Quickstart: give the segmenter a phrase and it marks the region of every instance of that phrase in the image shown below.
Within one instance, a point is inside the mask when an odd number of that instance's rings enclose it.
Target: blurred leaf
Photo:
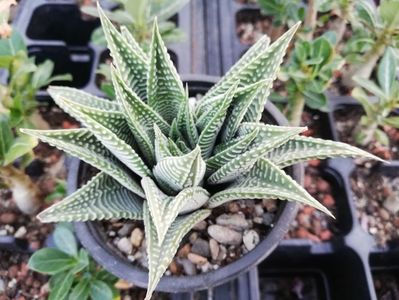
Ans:
[[[391,95],[391,88],[393,83],[396,79],[397,65],[395,54],[392,48],[388,47],[385,52],[378,66],[377,73],[377,78],[380,86],[385,95]]]
[[[54,64],[51,60],[47,60],[42,63],[42,64],[38,65],[32,77],[32,79],[31,83],[34,88],[38,89],[46,85],[48,81],[51,76],[54,69]]]
[[[77,257],[78,255],[78,248],[76,239],[72,231],[71,231],[67,228],[63,226],[57,226],[54,232],[53,238],[54,238],[55,245],[56,245],[58,249],[64,252],[69,255]]]
[[[370,117],[374,115],[374,110],[373,106],[369,101],[367,94],[364,91],[364,90],[358,87],[355,87],[352,91],[351,95],[358,101],[359,101],[366,113],[366,115]]]
[[[75,274],[80,272],[89,266],[90,260],[90,259],[86,250],[82,248],[82,249],[79,250],[79,255],[78,262],[71,270],[71,272]]]
[[[51,248],[45,248],[37,251],[32,255],[28,263],[29,268],[35,271],[46,274],[55,274],[72,268],[77,262],[76,258],[73,257],[57,249]]]
[[[386,133],[383,131],[379,129],[378,128],[375,132],[375,138],[381,145],[388,146],[389,144],[389,139]]]
[[[67,297],[72,286],[74,280],[74,276],[75,275],[70,272],[65,272],[67,273],[60,273],[55,275],[51,278],[53,283],[52,282],[51,289],[48,300],[62,300],[67,299]]]
[[[382,0],[378,8],[378,12],[382,20],[387,27],[395,28],[399,26],[399,1],[393,0]]]
[[[21,35],[15,30],[13,30],[13,32],[10,38],[6,39],[0,39],[0,56],[14,56],[20,51],[27,52],[27,49],[23,39]]]
[[[311,92],[309,91],[304,91],[304,98],[305,96],[306,105],[313,109],[315,109],[323,111],[328,111],[327,100],[327,98],[323,92],[323,94]]]
[[[365,89],[369,92],[381,99],[383,99],[387,98],[387,95],[372,81],[358,76],[354,76],[353,79],[355,83]]]
[[[113,298],[113,294],[111,288],[104,282],[99,280],[95,280],[91,283],[90,288],[90,296],[92,299],[99,300],[112,300]]]
[[[389,117],[384,120],[384,124],[390,126],[397,128],[399,128],[399,116],[392,116],[394,117]]]
[[[361,0],[356,2],[356,11],[358,16],[362,22],[366,24],[369,28],[377,28],[377,21],[375,15],[375,10],[373,6],[369,1],[365,0]]]
[[[90,292],[90,282],[89,278],[85,277],[84,277],[80,279],[80,280],[77,284],[72,290],[72,291],[69,296],[69,300],[84,300],[88,299]]]
[[[16,138],[15,138],[10,147],[6,153],[4,157],[4,164],[7,165],[11,163],[18,158],[26,154],[32,150],[38,143],[37,139],[27,135],[22,135]]]
[[[6,114],[2,113],[0,113],[0,159],[1,165],[3,165],[6,154],[8,153],[11,146],[13,142],[13,133],[9,122],[10,122],[9,118]]]

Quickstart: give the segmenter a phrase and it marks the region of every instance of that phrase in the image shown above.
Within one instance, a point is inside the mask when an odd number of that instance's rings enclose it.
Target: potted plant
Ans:
[[[75,89],[53,86],[48,90],[57,104],[86,126],[78,129],[44,131],[24,129],[23,131],[80,158],[100,171],[86,184],[63,201],[42,212],[39,217],[43,222],[66,221],[88,221],[125,218],[144,221],[149,273],[128,263],[102,237],[99,223],[89,222],[76,224],[78,235],[93,257],[109,271],[141,286],[148,286],[146,299],[150,299],[155,288],[172,292],[192,290],[219,284],[249,269],[272,251],[287,230],[288,223],[295,215],[295,202],[311,205],[331,215],[327,209],[307,193],[298,183],[285,173],[284,168],[308,159],[341,156],[375,157],[357,148],[341,143],[300,136],[306,128],[269,125],[260,121],[270,110],[264,114],[264,103],[290,40],[299,26],[294,26],[269,47],[267,38],[262,39],[250,49],[234,67],[196,103],[192,103],[170,59],[155,22],[149,54],[145,54],[127,30],[117,31],[101,9],[99,11],[103,28],[113,59],[112,76],[117,101],[109,101]],[[217,207],[234,200],[271,199],[295,201],[281,206],[274,225],[259,244],[259,235],[252,233],[253,247],[247,247],[248,253],[235,262],[205,274],[183,277],[161,277],[172,261],[182,239],[193,226],[210,216]],[[226,238],[216,233],[219,227],[208,226],[207,233],[216,240]],[[240,244],[243,237],[230,232]],[[91,173],[81,174],[87,177]]]

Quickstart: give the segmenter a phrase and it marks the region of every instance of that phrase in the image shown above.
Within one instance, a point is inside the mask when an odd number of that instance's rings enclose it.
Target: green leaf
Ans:
[[[119,110],[104,110],[97,107],[95,108],[81,103],[73,99],[66,98],[62,95],[57,93],[56,94],[52,93],[52,89],[49,89],[49,93],[54,99],[56,103],[68,113],[73,116],[85,125],[96,137],[107,148],[121,161],[130,169],[135,173],[141,177],[149,175],[150,171],[149,169],[141,158],[132,147],[133,143],[131,132],[124,116]]]
[[[99,5],[98,9],[102,25],[107,42],[109,48],[113,59],[113,62],[121,74],[124,81],[142,100],[147,100],[147,82],[148,60],[147,56],[134,39],[126,40],[126,34],[123,35],[119,33],[106,16]],[[127,31],[126,29],[122,28],[122,32]]]
[[[51,248],[45,248],[37,251],[33,254],[29,260],[28,265],[30,269],[40,273],[49,274],[54,274],[59,273],[72,268],[77,262],[77,259],[57,249]]]
[[[154,19],[155,17],[160,21],[165,21],[169,19],[174,15],[180,11],[190,0],[166,0],[168,1],[163,0],[159,0],[157,1],[151,1],[150,4],[151,8],[150,10],[151,14],[150,16],[150,20]]]
[[[266,153],[279,146],[291,139],[296,135],[303,131],[306,128],[296,127],[284,127],[269,125],[258,123],[248,123],[243,125],[241,132],[247,131],[243,128],[254,130],[255,128],[259,128],[259,132],[257,137],[253,143],[249,148],[249,150],[234,158],[224,165],[209,177],[207,181],[210,184],[217,184],[232,181],[238,176],[249,171],[259,158],[264,156]]]
[[[206,121],[205,126],[202,130],[198,140],[198,144],[201,149],[202,157],[207,158],[212,154],[215,143],[224,121],[225,120],[227,111],[233,99],[235,93],[237,89],[237,84],[231,87],[226,93],[224,97],[220,99],[220,101],[216,102],[207,114],[205,114],[209,116]]]
[[[378,66],[377,72],[377,76],[378,82],[381,88],[385,95],[392,95],[391,89],[393,84],[396,79],[397,65],[396,61],[397,61],[395,56],[394,49],[388,47],[385,52]]]
[[[15,56],[19,51],[26,53],[27,49],[24,41],[22,36],[17,30],[13,30],[11,37],[7,39],[0,39],[0,56]]]
[[[389,144],[389,138],[387,134],[382,130],[378,129],[376,129],[374,133],[374,136],[377,142],[384,146],[388,146]]]
[[[67,299],[68,294],[71,289],[74,279],[74,274],[70,272],[66,272],[64,273],[59,273],[53,276],[53,277],[57,276],[58,280],[52,282],[56,282],[51,288],[48,300],[63,300]]]
[[[175,192],[178,192],[185,188],[199,185],[203,178],[206,169],[206,165],[201,156],[201,149],[197,146],[194,150],[189,153],[182,156],[167,157],[158,162],[153,171],[154,176],[163,189],[164,185]]]
[[[365,89],[376,96],[381,99],[383,99],[387,98],[388,94],[387,96],[373,81],[363,78],[359,76],[354,76],[352,79],[356,84]]]
[[[71,273],[76,274],[83,271],[85,268],[89,267],[90,261],[90,259],[86,250],[82,248],[83,249],[80,249],[78,257],[78,263],[71,269]]]
[[[361,104],[367,115],[367,116],[371,117],[375,115],[374,107],[370,101],[370,100],[364,90],[358,87],[356,87],[352,90],[351,95],[351,96],[357,100]]]
[[[147,91],[149,105],[163,117],[167,122],[171,123],[177,114],[181,105],[185,100],[185,92],[180,78],[171,60],[159,33],[157,24],[155,21],[152,35],[152,39],[150,53],[150,64],[148,76]]]
[[[158,244],[156,227],[150,213],[147,205],[145,203],[144,208],[144,220],[147,250],[149,265],[149,281],[145,300],[149,300],[155,289],[160,279],[175,255],[180,243],[183,238],[193,226],[210,215],[210,210],[198,210],[191,214],[177,218],[168,230],[164,239],[161,245]]]
[[[190,146],[193,148],[195,147],[197,143],[199,138],[197,129],[195,125],[194,118],[192,113],[190,110],[188,100],[189,102],[188,96],[189,95],[187,95],[184,102],[182,103],[177,116],[177,125],[179,132],[181,132],[184,138],[188,141]]]
[[[21,129],[22,132],[31,135],[76,157],[97,168],[112,177],[125,187],[140,196],[145,196],[140,186],[132,177],[130,173],[122,163],[114,157],[112,153],[106,148],[102,144],[88,129],[82,128],[80,129],[58,130],[39,130]]]
[[[293,201],[297,201],[304,204],[312,206],[324,212],[333,218],[333,215],[294,180],[278,167],[266,159],[259,159],[257,162],[248,174],[236,182],[230,187],[213,195],[208,202],[209,207],[213,208],[229,201],[240,199],[276,199]]]
[[[80,279],[80,280],[77,284],[72,290],[69,296],[69,299],[67,300],[85,300],[89,298],[90,290],[90,279],[86,277],[84,277]]]
[[[13,142],[13,133],[10,125],[10,121],[7,115],[2,113],[0,115],[0,160],[2,165],[4,165],[3,161],[11,146]]]
[[[324,111],[328,110],[327,98],[325,94],[323,93],[317,93],[309,91],[305,91],[303,92],[305,99],[306,105],[313,109],[321,110]]]
[[[54,232],[53,236],[54,242],[57,248],[62,251],[69,255],[77,257],[78,255],[78,251],[77,242],[74,235],[72,231],[67,228],[63,226],[57,226]]]
[[[112,300],[113,298],[112,290],[105,282],[98,280],[94,280],[90,285],[90,295],[91,299],[100,300]]]
[[[383,122],[384,122],[385,125],[391,126],[397,128],[399,128],[399,116],[393,116],[391,117],[385,118]]]
[[[389,27],[394,29],[398,27],[399,27],[399,1],[391,0],[382,0],[380,5],[379,5],[377,9],[380,16],[382,20],[386,27]]]
[[[51,60],[47,60],[42,63],[42,64],[38,65],[36,70],[33,74],[31,82],[34,88],[38,89],[46,85],[48,82],[53,72],[54,68],[54,64]]]
[[[55,204],[43,211],[37,216],[42,222],[79,221],[97,220],[117,218],[134,219],[142,219],[142,200],[121,185],[111,177],[104,173],[100,173],[95,176],[85,185],[62,201]]]
[[[230,144],[223,150],[206,160],[207,171],[210,173],[215,171],[245,151],[258,134],[259,130],[258,127],[251,132],[238,138],[234,142]]]
[[[15,138],[7,152],[4,157],[4,165],[6,165],[10,164],[16,160],[18,158],[30,152],[33,148],[37,146],[38,142],[37,139],[30,136],[24,135]]]
[[[358,16],[362,22],[366,24],[369,28],[376,28],[378,23],[376,19],[375,9],[372,4],[372,3],[368,1],[363,0],[361,1],[357,1],[355,5],[356,5],[356,11]]]
[[[370,159],[381,160],[381,159],[367,152],[344,143],[303,136],[297,136],[287,142],[279,147],[274,149],[265,155],[266,157],[275,164],[282,168],[304,161],[315,159],[321,159],[337,157],[365,157]]]

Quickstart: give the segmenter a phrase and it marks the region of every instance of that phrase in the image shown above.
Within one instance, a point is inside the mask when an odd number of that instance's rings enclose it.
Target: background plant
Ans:
[[[98,300],[111,300],[119,294],[114,285],[117,280],[117,278],[101,268],[91,259],[85,249],[78,249],[78,245],[73,233],[71,224],[62,223],[57,225],[53,237],[56,248],[44,248],[37,251],[31,256],[28,265],[30,269],[45,274],[51,275],[50,282],[50,289],[49,300],[61,300],[65,299],[74,300],[83,300],[87,299]]]
[[[289,43],[299,25],[292,28],[269,47],[267,36],[259,40],[215,86],[209,90],[195,107],[190,106],[188,95],[168,54],[155,22],[149,54],[145,53],[133,39],[123,31],[119,33],[100,8],[101,21],[113,59],[112,76],[117,101],[111,101],[91,95],[75,89],[60,87],[50,87],[49,92],[59,106],[82,123],[85,128],[61,130],[23,130],[34,136],[84,160],[101,171],[80,189],[62,201],[42,212],[38,217],[44,222],[97,220],[117,218],[144,220],[149,267],[149,281],[146,299],[150,298],[164,272],[173,258],[183,237],[197,223],[210,215],[210,209],[237,199],[287,199],[311,205],[331,215],[332,214],[283,171],[285,167],[308,159],[338,156],[374,156],[346,144],[300,136],[305,127],[281,127],[260,123],[265,101]]]
[[[387,48],[377,70],[377,83],[361,77],[354,77],[354,81],[358,86],[353,89],[352,95],[362,106],[365,112],[354,132],[355,141],[364,147],[374,141],[376,141],[385,146],[389,145],[389,138],[382,128],[384,126],[399,128],[399,116],[392,116],[392,112],[399,107],[399,84],[397,80],[397,69],[398,65],[395,50],[391,48]],[[371,100],[366,91],[376,97]]]

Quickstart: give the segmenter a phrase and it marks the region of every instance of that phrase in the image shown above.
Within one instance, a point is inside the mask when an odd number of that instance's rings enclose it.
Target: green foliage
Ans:
[[[49,299],[57,300],[68,299],[73,299],[82,300],[86,299],[99,300],[110,300],[118,293],[114,286],[117,278],[97,266],[84,249],[78,249],[78,245],[71,227],[67,224],[58,224],[54,232],[54,242],[57,248],[44,248],[37,251],[32,255],[28,263],[29,268],[40,273],[51,275],[50,282],[50,292]]]
[[[286,88],[288,92],[289,109],[291,110],[291,120],[295,124],[299,124],[297,119],[301,112],[296,111],[296,106],[300,101],[304,101],[306,105],[311,108],[320,110],[327,111],[328,107],[327,99],[325,92],[330,85],[333,78],[333,72],[338,69],[343,65],[343,59],[335,52],[333,43],[325,37],[322,36],[310,42],[306,41],[300,41],[296,42],[294,51],[291,55],[289,62],[284,67],[280,78],[286,80]]]
[[[304,16],[304,9],[301,5],[301,1],[297,0],[287,0],[283,1],[275,0],[257,0],[260,6],[264,15],[273,17],[273,26],[277,27],[284,25],[292,25],[299,21],[303,20]]]
[[[0,68],[5,69],[8,73],[8,81],[7,85],[0,85],[0,110],[9,114],[12,127],[33,127],[34,125],[29,118],[34,112],[37,105],[35,97],[38,90],[54,81],[63,80],[71,80],[71,75],[65,75],[51,76],[53,72],[54,66],[53,62],[47,60],[40,64],[35,64],[34,58],[28,58],[26,46],[19,32],[13,31],[9,38],[0,39]]]
[[[354,80],[359,87],[355,87],[352,92],[352,96],[362,105],[365,113],[362,117],[360,122],[354,132],[356,142],[364,146],[373,141],[377,141],[383,145],[389,145],[389,139],[385,132],[382,130],[382,126],[387,126],[399,128],[399,116],[392,116],[392,112],[399,107],[399,83],[397,79],[397,74],[398,60],[395,54],[395,50],[388,47],[377,69],[377,82],[372,81],[361,77],[355,77]],[[374,96],[374,99],[370,99],[366,91]]]
[[[100,8],[99,13],[113,59],[112,75],[116,101],[99,98],[70,88],[52,87],[49,91],[56,103],[85,126],[81,129],[44,131],[28,129],[24,131],[84,160],[101,171],[85,185],[62,201],[42,212],[39,217],[43,222],[62,221],[81,221],[120,218],[143,219],[144,223],[149,264],[149,281],[146,299],[150,298],[157,284],[174,256],[183,237],[195,224],[209,216],[211,208],[236,199],[272,198],[296,201],[314,206],[330,214],[326,209],[284,172],[283,167],[309,159],[339,156],[357,156],[374,157],[366,152],[342,143],[320,141],[298,136],[305,128],[267,125],[260,122],[265,102],[291,39],[298,27],[298,23],[270,46],[267,38],[262,39],[250,49],[230,71],[193,106],[162,41],[156,21],[149,53],[145,53],[133,40],[117,30]],[[331,54],[320,39],[313,47],[316,60],[319,64],[329,60]],[[87,284],[82,280],[73,295],[84,295]]]

